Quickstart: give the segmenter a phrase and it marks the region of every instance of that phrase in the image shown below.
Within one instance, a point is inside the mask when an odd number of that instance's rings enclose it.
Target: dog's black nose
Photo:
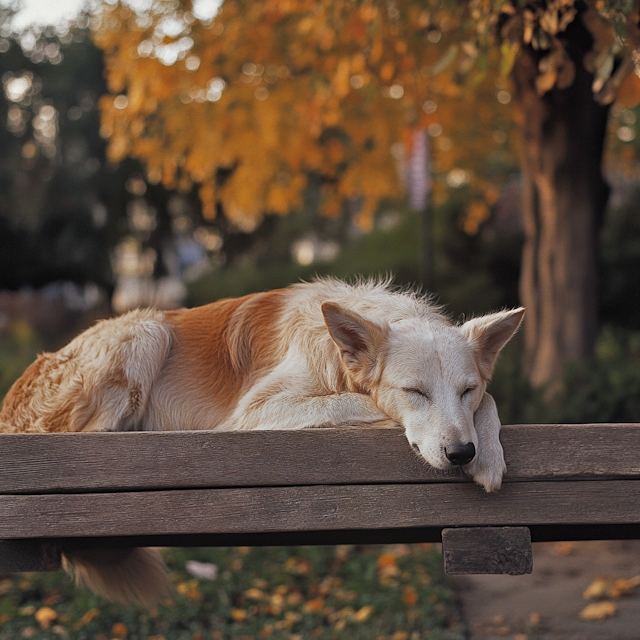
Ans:
[[[448,460],[455,465],[465,465],[472,461],[475,455],[475,447],[472,441],[465,444],[456,445],[447,450],[445,447],[445,453]]]

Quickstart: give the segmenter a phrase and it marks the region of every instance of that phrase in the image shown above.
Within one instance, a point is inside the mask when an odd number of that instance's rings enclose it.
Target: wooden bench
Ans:
[[[509,470],[500,493],[488,494],[460,473],[449,474],[432,470],[412,452],[401,429],[356,428],[251,432],[152,432],[68,434],[0,434],[0,573],[56,569],[64,548],[107,546],[204,546],[414,542],[442,542],[445,567],[449,573],[527,573],[531,571],[531,541],[640,538],[640,424],[593,424],[589,425],[516,425],[504,427],[501,436]]]

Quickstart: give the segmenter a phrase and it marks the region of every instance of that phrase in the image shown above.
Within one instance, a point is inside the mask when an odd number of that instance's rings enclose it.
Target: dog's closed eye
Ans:
[[[429,401],[431,400],[431,397],[429,393],[420,389],[416,388],[403,388],[403,392],[404,391],[409,394],[414,395],[420,396],[420,397]]]
[[[478,387],[474,385],[466,388],[460,395],[461,399],[463,399],[471,393]]]

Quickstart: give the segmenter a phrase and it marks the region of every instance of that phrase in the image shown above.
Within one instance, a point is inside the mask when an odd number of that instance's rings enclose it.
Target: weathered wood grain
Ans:
[[[448,575],[469,574],[497,574],[520,575],[532,573],[533,561],[530,530],[526,527],[467,527],[455,529],[445,528],[442,532],[442,548],[445,571]]]
[[[514,483],[505,485],[499,494],[487,494],[473,484],[348,485],[342,486],[275,487],[131,492],[84,494],[0,495],[0,538],[76,537],[181,534],[276,532],[315,530],[389,529],[407,527],[431,527],[569,524],[640,524],[640,481],[626,480]]]
[[[417,458],[408,445],[401,429],[345,428],[292,431],[218,432],[154,432],[63,434],[0,434],[0,492],[5,494],[215,487],[237,487],[297,485],[454,482],[469,481],[461,473],[449,474],[434,470]],[[508,467],[506,482],[570,478],[640,478],[640,458],[637,453],[640,436],[640,424],[597,425],[516,425],[503,427],[501,435]]]

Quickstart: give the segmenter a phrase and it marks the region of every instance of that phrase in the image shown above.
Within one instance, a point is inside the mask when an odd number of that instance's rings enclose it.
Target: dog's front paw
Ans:
[[[492,492],[497,491],[501,488],[503,475],[506,473],[507,468],[502,455],[494,457],[492,460],[479,460],[474,468],[466,469],[467,473],[472,477],[475,482],[484,488],[486,492]],[[467,466],[471,467],[473,463]]]
[[[500,422],[495,403],[490,394],[485,393],[481,403],[474,415],[474,424],[478,438],[478,451],[475,459],[464,468],[466,473],[471,477],[488,492],[500,490],[503,476],[506,472],[503,449],[499,439]]]

